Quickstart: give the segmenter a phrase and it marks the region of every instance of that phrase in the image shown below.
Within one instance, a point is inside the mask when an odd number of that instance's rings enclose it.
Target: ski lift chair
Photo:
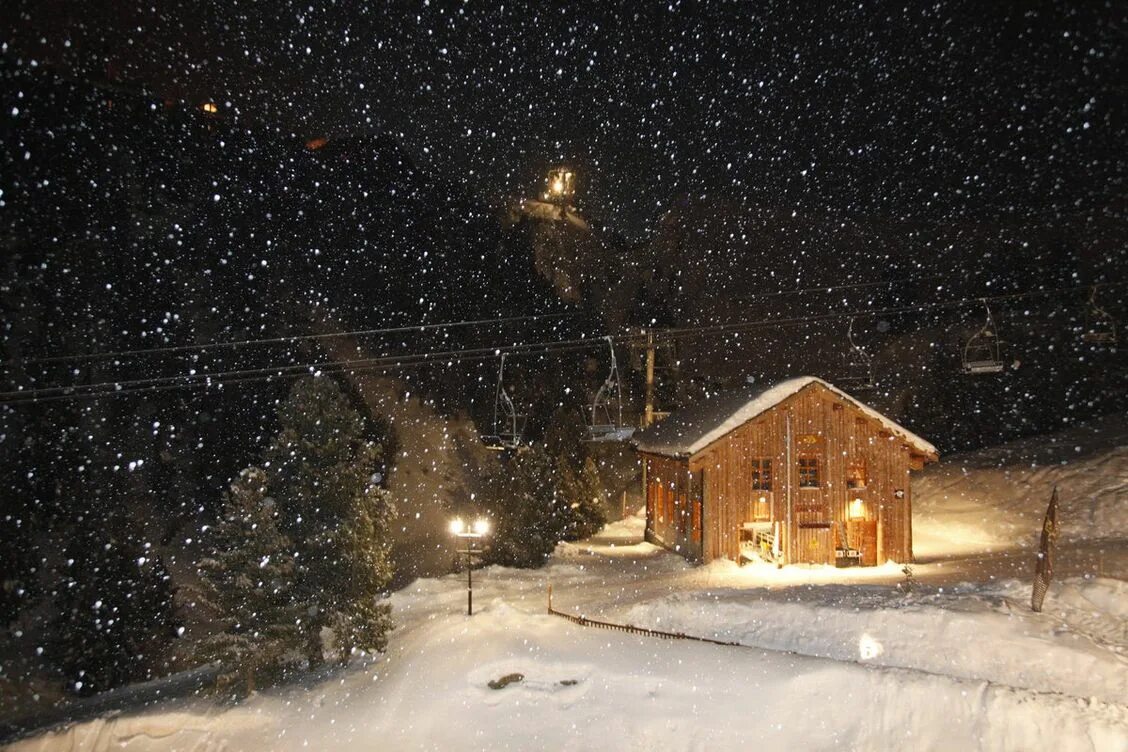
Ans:
[[[1116,320],[1096,302],[1098,286],[1094,286],[1089,297],[1085,318],[1085,327],[1081,337],[1083,342],[1090,344],[1105,345],[1117,345]]]
[[[978,375],[999,373],[1003,371],[1005,366],[1001,358],[1001,343],[998,335],[998,331],[988,304],[984,298],[983,303],[986,310],[986,317],[984,325],[968,339],[964,346],[962,358],[962,370],[965,374]]]
[[[622,441],[628,439],[633,434],[634,428],[623,425],[622,416],[622,408],[621,387],[612,338],[606,335],[605,339],[609,347],[611,367],[607,377],[597,392],[589,410],[589,419],[587,429],[587,441],[595,442]]]
[[[493,412],[492,433],[480,435],[481,443],[489,450],[502,451],[520,449],[524,444],[523,432],[526,416],[517,414],[515,407],[504,386],[504,370],[506,354],[502,353],[500,361],[498,380],[495,389],[495,397]]]
[[[854,321],[852,317],[849,322],[847,336],[849,348],[843,355],[844,370],[839,380],[842,384],[856,390],[868,390],[876,388],[875,368],[873,357],[856,343],[852,333]]]

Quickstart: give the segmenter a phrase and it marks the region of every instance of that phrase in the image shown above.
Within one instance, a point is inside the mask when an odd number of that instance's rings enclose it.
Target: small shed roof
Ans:
[[[787,380],[771,386],[747,387],[733,391],[719,393],[689,407],[675,412],[657,424],[635,434],[633,444],[638,451],[667,456],[692,456],[723,436],[782,402],[812,384],[818,383],[853,405],[895,435],[899,436],[917,451],[933,458],[939,454],[933,445],[829,383],[816,377],[805,376]]]

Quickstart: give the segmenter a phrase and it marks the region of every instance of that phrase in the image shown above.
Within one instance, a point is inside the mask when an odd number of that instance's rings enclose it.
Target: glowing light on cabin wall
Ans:
[[[860,498],[855,498],[850,503],[848,512],[850,519],[865,519],[865,506],[864,501]]]

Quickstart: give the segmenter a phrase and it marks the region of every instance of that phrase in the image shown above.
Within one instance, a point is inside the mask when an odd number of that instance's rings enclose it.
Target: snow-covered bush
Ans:
[[[373,480],[381,454],[380,447],[364,437],[362,416],[354,409],[331,379],[310,377],[298,381],[278,410],[281,429],[264,456],[269,489],[277,502],[280,528],[294,544],[294,597],[305,613],[301,623],[306,655],[311,666],[323,662],[322,627],[335,628],[334,650],[339,661],[345,662],[353,650],[378,651],[384,649],[390,624],[390,607],[382,600],[393,573],[390,558],[389,524],[394,511],[387,493]]]
[[[254,689],[257,675],[274,673],[300,658],[300,626],[302,615],[294,591],[295,562],[291,541],[278,529],[276,505],[268,495],[266,473],[256,466],[244,469],[225,495],[221,518],[211,530],[211,553],[199,563],[199,568],[211,591],[208,596],[211,605],[223,616],[223,630],[205,640],[204,654],[223,663],[225,680],[242,679],[248,692]]]

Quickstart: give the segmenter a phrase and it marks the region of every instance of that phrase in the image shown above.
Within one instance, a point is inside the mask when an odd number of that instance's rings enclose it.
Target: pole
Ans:
[[[646,376],[646,384],[645,407],[643,423],[643,429],[652,425],[654,421],[654,383],[655,355],[654,334],[652,329],[647,329]]]
[[[792,462],[792,433],[791,412],[789,408],[785,413],[785,462],[786,494],[786,518],[785,559],[788,564],[793,563],[793,518],[792,509],[793,505],[792,488],[793,473]]]
[[[472,568],[473,562],[472,555],[473,538],[467,538],[467,562],[468,584],[468,601],[467,612],[468,616],[472,616]]]

